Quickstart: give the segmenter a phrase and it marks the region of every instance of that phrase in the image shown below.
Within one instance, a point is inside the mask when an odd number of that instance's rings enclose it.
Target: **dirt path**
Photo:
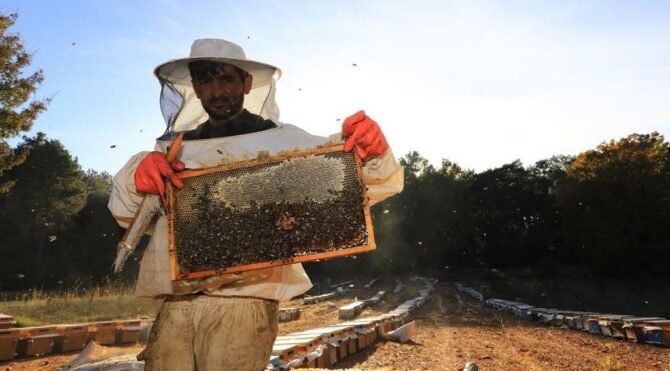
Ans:
[[[635,344],[569,329],[564,329],[526,322],[487,307],[457,292],[453,285],[439,285],[430,304],[418,310],[415,315],[417,322],[417,332],[414,344],[402,344],[382,342],[336,364],[337,368],[350,368],[371,369],[387,367],[396,370],[461,370],[468,361],[475,361],[481,370],[670,370],[670,349],[646,345]]]
[[[0,363],[0,371],[16,371],[20,370],[31,371],[44,371],[59,370],[74,358],[79,355],[79,351],[55,355],[48,355],[35,358],[21,359],[6,363]],[[128,348],[128,353],[138,353],[145,347],[137,345],[130,345],[123,348]]]
[[[383,290],[386,292],[386,296],[378,305],[364,309],[360,316],[374,316],[389,312],[406,300],[415,297],[420,289],[423,288],[422,283],[407,281],[405,290],[397,294],[392,293],[395,284],[390,283],[382,283],[370,289],[360,288],[351,288],[345,295],[328,300],[328,301],[306,306],[302,305],[302,300],[297,300],[285,303],[282,303],[281,307],[286,307],[301,308],[301,316],[299,320],[295,321],[280,323],[279,330],[279,336],[295,332],[331,325],[343,321],[338,318],[338,308],[346,304],[350,303],[355,299],[367,299],[375,295],[378,291]]]
[[[485,306],[459,293],[452,284],[438,284],[429,304],[416,311],[414,316],[418,325],[414,343],[404,344],[380,342],[335,364],[333,369],[352,368],[367,370],[381,369],[402,370],[461,370],[468,361],[475,361],[481,370],[670,370],[670,348],[635,344],[573,330],[553,327],[523,321]],[[380,285],[370,290],[353,289],[344,296],[328,302],[303,307],[301,320],[280,323],[280,335],[338,322],[336,308],[356,298],[368,298],[381,289],[392,291],[394,284]],[[72,354],[0,364],[0,370],[57,370],[77,355]],[[421,285],[417,283],[405,282],[408,286],[402,294],[391,294],[377,307],[366,309],[363,315],[373,315],[389,311],[405,300],[415,296]],[[282,307],[301,307],[301,300],[282,304]]]

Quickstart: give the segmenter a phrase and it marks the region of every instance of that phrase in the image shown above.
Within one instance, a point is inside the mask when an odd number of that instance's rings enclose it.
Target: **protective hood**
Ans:
[[[275,101],[276,80],[282,75],[280,69],[268,64],[247,59],[243,49],[234,43],[220,39],[198,39],[193,43],[189,57],[171,60],[156,67],[154,73],[159,80],[161,87],[160,106],[167,126],[166,133],[184,131],[193,129],[208,119],[208,115],[204,110],[193,89],[188,64],[198,60],[207,60],[225,63],[241,68],[253,76],[253,83],[250,93],[245,95],[243,107],[250,112],[271,120],[278,123],[279,111]]]

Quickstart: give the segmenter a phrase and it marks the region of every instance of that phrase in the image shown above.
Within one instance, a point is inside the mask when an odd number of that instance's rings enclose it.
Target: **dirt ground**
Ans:
[[[417,329],[414,342],[403,344],[381,341],[335,364],[331,369],[390,370],[461,370],[467,362],[475,362],[481,370],[670,370],[670,348],[635,344],[569,329],[564,329],[523,321],[485,306],[458,292],[452,283],[438,283],[429,303],[414,313]],[[383,282],[371,289],[353,288],[345,295],[331,301],[303,307],[300,300],[283,304],[282,307],[302,307],[302,314],[299,320],[280,323],[280,335],[338,322],[336,308],[356,298],[369,298],[379,290],[386,289],[388,294],[385,300],[377,306],[365,310],[362,316],[373,315],[390,311],[405,300],[415,297],[422,284],[418,282],[404,282],[407,286],[403,293],[392,295],[393,281]],[[0,364],[0,371],[11,370],[57,370],[78,354],[74,353]]]
[[[402,344],[382,342],[340,362],[337,367],[371,369],[386,367],[399,370],[421,369],[426,370],[461,370],[467,362],[473,361],[483,370],[670,370],[670,349],[647,345],[635,344],[569,329],[564,329],[526,322],[482,305],[456,291],[453,285],[439,286],[430,304],[418,310],[413,317],[418,321],[417,333],[413,344]]]

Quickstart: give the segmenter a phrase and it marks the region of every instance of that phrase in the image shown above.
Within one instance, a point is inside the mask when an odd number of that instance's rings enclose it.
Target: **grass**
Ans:
[[[618,361],[615,362],[612,358],[608,357],[606,357],[601,366],[602,366],[602,370],[607,371],[623,371],[624,369],[623,365]]]
[[[61,292],[50,292],[39,290],[32,290],[28,292],[11,295],[0,295],[0,313],[13,316],[17,322],[16,327],[24,327],[59,324],[67,324],[124,319],[153,318],[158,311],[161,301],[134,298],[132,287],[121,285],[117,286],[99,286],[87,289],[73,289]]]

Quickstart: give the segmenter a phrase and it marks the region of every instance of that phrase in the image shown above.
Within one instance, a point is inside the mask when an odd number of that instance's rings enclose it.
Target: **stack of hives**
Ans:
[[[284,322],[296,320],[300,318],[301,310],[297,308],[281,308],[283,309],[279,309],[278,316],[278,321],[280,322]]]
[[[665,346],[670,346],[670,320],[660,317],[640,317],[631,315],[611,314],[570,310],[564,310],[535,307],[524,303],[495,298],[486,299],[486,304],[498,310],[513,314],[522,319],[532,321],[538,321],[545,324],[579,330],[593,334],[622,339],[638,343],[646,343]],[[478,299],[477,291],[462,285],[458,285],[460,291],[468,293],[474,298]]]
[[[352,302],[343,306],[338,309],[338,317],[341,319],[347,319],[355,317],[361,313],[365,306],[366,302],[362,301],[356,300]]]
[[[13,327],[16,323],[16,322],[12,316],[0,313],[0,330],[5,329],[7,329]]]
[[[385,291],[381,290],[371,298],[363,300],[359,300],[357,299],[353,302],[340,307],[338,311],[338,315],[340,319],[347,319],[355,317],[361,313],[364,309],[376,305],[381,301],[385,294]]]
[[[316,296],[307,296],[303,298],[303,304],[305,305],[309,305],[325,301],[332,298],[336,296],[336,292],[330,292],[328,293]]]
[[[146,341],[148,330],[152,324],[152,320],[121,320],[117,321],[94,322],[81,324],[58,325],[20,328],[13,328],[0,330],[0,361],[5,361],[20,357],[27,357],[53,353],[69,352],[83,349],[91,340],[103,345],[109,345],[140,342],[140,340]]]
[[[273,352],[267,370],[282,370],[302,367],[323,368],[330,367],[338,361],[368,346],[378,340],[382,334],[396,329],[406,323],[412,311],[424,304],[437,281],[433,279],[425,279],[425,287],[416,298],[406,301],[391,312],[378,316],[361,318],[328,326],[285,335],[277,338],[273,347]]]
[[[397,294],[403,291],[405,286],[404,285],[399,279],[396,279],[396,286],[393,291],[394,294]]]
[[[386,293],[386,291],[384,290],[380,290],[379,292],[370,298],[365,301],[367,302],[366,306],[373,306],[379,304],[384,297]]]
[[[458,290],[467,294],[478,300],[478,301],[482,302],[484,301],[484,297],[482,293],[470,287],[467,287],[460,283],[456,283],[455,285]]]
[[[421,290],[418,297],[406,301],[393,311],[390,313],[407,313],[422,306],[427,302],[430,292],[432,292],[432,288]]]
[[[376,277],[369,281],[364,287],[367,289],[369,289],[373,287],[380,279],[380,277]]]
[[[352,287],[354,286],[353,284],[356,280],[354,279],[352,280],[350,280],[343,282],[331,285],[330,288],[332,288],[336,289],[341,287],[344,288],[348,287]]]

